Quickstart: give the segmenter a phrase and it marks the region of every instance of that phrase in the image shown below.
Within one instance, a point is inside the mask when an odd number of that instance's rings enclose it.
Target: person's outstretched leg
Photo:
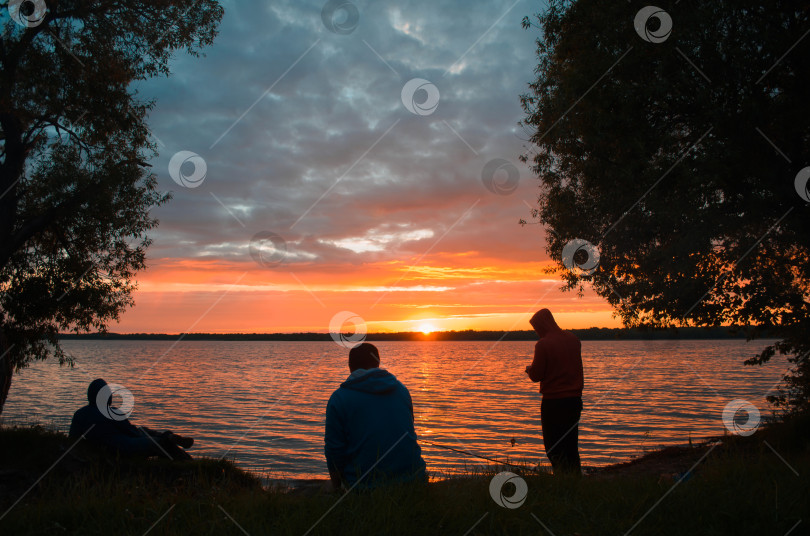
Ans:
[[[143,439],[148,439],[152,444],[152,450],[151,455],[168,458],[172,460],[188,460],[192,459],[190,455],[183,450],[175,439],[177,436],[170,431],[164,431],[160,432],[146,427],[140,427]],[[189,443],[193,443],[192,439]]]
[[[187,449],[192,447],[194,443],[194,439],[189,437],[179,435],[169,431],[166,432],[170,440],[176,444],[184,449]]]
[[[161,453],[164,455],[168,454],[171,459],[175,461],[186,460],[191,460],[192,458],[186,451],[181,448],[172,440],[168,434],[167,434],[155,439],[157,439],[160,445],[165,452]]]
[[[194,442],[193,438],[183,436],[176,434],[170,430],[158,431],[145,427],[141,427],[142,431],[156,439],[156,441],[164,440],[182,448],[187,449],[193,446]]]

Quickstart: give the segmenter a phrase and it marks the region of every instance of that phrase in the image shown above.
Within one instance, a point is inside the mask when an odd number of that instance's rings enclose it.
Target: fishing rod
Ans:
[[[419,439],[420,442],[428,444],[473,457],[493,462],[501,465],[505,465],[522,469],[526,470],[525,466],[518,465],[473,453],[468,450],[462,450],[458,449],[445,445],[422,439]]]

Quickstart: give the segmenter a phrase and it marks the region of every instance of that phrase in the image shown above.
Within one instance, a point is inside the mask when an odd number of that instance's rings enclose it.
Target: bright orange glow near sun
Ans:
[[[422,333],[426,335],[431,333],[436,330],[436,328],[433,324],[429,323],[423,323],[419,326],[418,330],[422,332]]]

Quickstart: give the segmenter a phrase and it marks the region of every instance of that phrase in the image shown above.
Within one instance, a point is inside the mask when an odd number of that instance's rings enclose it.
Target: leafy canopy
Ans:
[[[145,120],[153,102],[139,98],[132,84],[168,73],[173,51],[182,50],[193,55],[213,41],[224,9],[213,0],[41,0],[16,3],[23,15],[35,15],[39,8],[45,18],[35,24],[21,24],[11,19],[15,5],[1,4],[0,69],[0,334],[8,351],[5,364],[19,369],[35,358],[45,358],[53,350],[62,362],[67,358],[58,345],[59,330],[102,330],[132,302],[133,276],[145,266],[145,251],[150,242],[146,232],[157,224],[148,211],[168,199],[156,190],[156,177],[148,171],[147,161],[157,152]]]

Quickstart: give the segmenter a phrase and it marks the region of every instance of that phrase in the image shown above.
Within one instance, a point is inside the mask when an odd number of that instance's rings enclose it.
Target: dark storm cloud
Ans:
[[[280,234],[307,262],[357,262],[358,256],[389,257],[422,253],[444,235],[436,251],[487,250],[488,255],[515,258],[537,255],[516,224],[536,195],[536,183],[519,160],[525,137],[516,124],[522,117],[518,97],[532,78],[535,34],[520,29],[520,20],[543,6],[529,1],[354,2],[361,16],[357,28],[346,36],[327,31],[320,17],[324,2],[290,2],[228,1],[219,37],[203,58],[177,57],[171,78],[155,80],[138,88],[143,96],[158,100],[149,123],[163,145],[154,164],[162,189],[175,191],[174,201],[154,211],[161,221],[151,256],[247,258],[247,244],[253,234],[264,229]],[[413,78],[425,78],[437,86],[442,97],[434,114],[419,117],[406,110],[399,97],[404,83]],[[167,172],[170,158],[179,150],[195,151],[207,161],[207,177],[201,186],[189,190],[174,183]],[[491,158],[504,158],[516,164],[522,177],[518,190],[508,196],[496,196],[482,186],[481,170]],[[360,251],[369,243],[383,251]]]

